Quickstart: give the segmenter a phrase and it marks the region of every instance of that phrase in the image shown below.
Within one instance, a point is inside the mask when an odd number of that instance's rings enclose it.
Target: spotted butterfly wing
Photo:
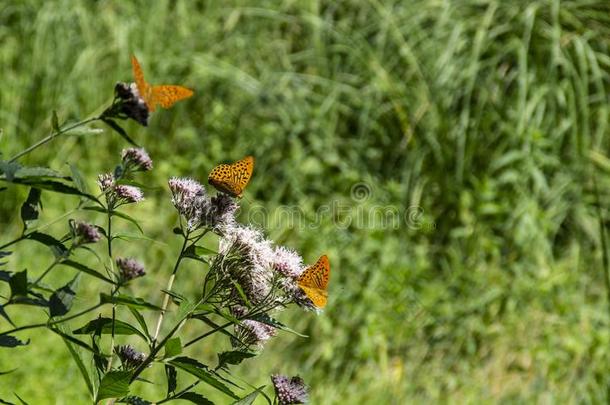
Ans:
[[[154,112],[157,105],[161,105],[164,108],[170,108],[175,102],[193,96],[193,91],[185,87],[177,85],[158,85],[152,86],[145,81],[142,69],[136,57],[132,56],[131,60],[133,73],[138,91],[145,102],[147,107],[150,112]]]
[[[241,197],[245,188],[249,182],[253,171],[254,163],[254,159],[252,156],[248,156],[232,164],[222,164],[215,167],[210,174],[207,181],[218,190],[234,197]]]
[[[330,264],[327,256],[323,254],[314,265],[309,267],[297,280],[298,285],[317,308],[324,308],[327,303],[328,292],[327,292],[330,276]]]

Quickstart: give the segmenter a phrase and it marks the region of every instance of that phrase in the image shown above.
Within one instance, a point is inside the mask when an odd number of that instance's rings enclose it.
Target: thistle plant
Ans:
[[[197,403],[212,403],[204,397],[208,390],[217,390],[229,401],[251,402],[259,395],[270,403],[290,404],[307,402],[307,389],[301,378],[273,375],[272,386],[245,390],[234,377],[233,368],[259,354],[268,340],[287,332],[297,333],[275,319],[277,313],[290,307],[302,310],[319,309],[304,291],[302,280],[307,270],[302,257],[296,251],[267,240],[264,231],[238,221],[239,199],[252,174],[254,158],[249,157],[233,165],[225,165],[213,172],[219,175],[228,170],[246,170],[249,174],[234,185],[218,179],[209,182],[220,185],[215,193],[196,178],[170,177],[165,202],[174,206],[176,227],[167,236],[181,239],[173,267],[159,269],[167,279],[166,288],[159,292],[160,303],[150,302],[133,294],[143,277],[148,277],[146,251],[135,257],[127,256],[129,242],[115,231],[117,222],[126,222],[143,231],[139,223],[124,210],[127,205],[134,212],[145,196],[139,179],[154,168],[153,162],[144,148],[133,145],[115,153],[118,162],[104,173],[87,175],[97,179],[98,192],[91,193],[84,184],[88,167],[71,167],[70,176],[49,168],[21,166],[17,160],[63,134],[96,121],[102,121],[129,142],[134,143],[116,120],[131,119],[146,127],[156,104],[167,105],[136,83],[118,83],[112,103],[100,116],[60,127],[56,114],[52,116],[53,134],[9,159],[0,161],[0,181],[15,187],[28,187],[30,191],[20,210],[24,230],[17,237],[0,245],[0,282],[5,283],[7,292],[0,301],[0,351],[36,343],[36,338],[26,342],[18,337],[20,332],[34,328],[58,335],[64,342],[83,378],[83,390],[88,390],[92,402],[163,403],[182,398]],[[79,197],[75,207],[60,218],[68,223],[65,235],[51,235],[37,225],[44,196],[50,192]],[[9,269],[22,267],[18,256],[11,256],[17,244],[37,242],[50,248],[50,265],[39,274]],[[165,371],[167,392],[163,398],[141,398],[130,394],[133,385],[145,383],[147,371],[159,367]],[[224,335],[231,350],[218,350],[217,364],[205,364],[187,353],[190,347],[216,334]],[[187,261],[194,262],[201,270],[193,291],[177,291],[174,285]],[[99,298],[78,313],[72,310],[74,300],[79,294],[79,281],[84,279],[98,290]],[[37,324],[18,325],[12,320],[16,313],[33,305],[49,318]],[[74,274],[67,284],[57,285],[53,270],[60,267],[69,268]],[[186,339],[185,324],[199,332],[195,338]],[[85,255],[95,258],[96,265],[90,265]],[[130,336],[139,340],[137,346],[126,338]],[[179,381],[192,381],[179,387]],[[311,291],[323,291],[325,285]]]

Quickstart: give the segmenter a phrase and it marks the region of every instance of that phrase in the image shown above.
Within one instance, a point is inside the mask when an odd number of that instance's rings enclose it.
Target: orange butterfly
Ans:
[[[250,156],[246,156],[246,157],[232,164],[221,164],[215,167],[209,175],[208,182],[218,190],[232,196],[241,198],[242,194],[250,179],[253,171],[254,163],[254,157]]]
[[[164,108],[169,108],[176,102],[183,99],[191,97],[193,95],[193,91],[185,87],[177,85],[160,85],[152,86],[145,81],[142,69],[136,57],[132,55],[131,60],[134,78],[140,95],[144,100],[149,111],[154,112],[157,105],[161,105]]]
[[[314,265],[309,267],[297,280],[298,285],[317,308],[322,308],[326,307],[328,294],[327,290],[330,277],[330,264],[327,256],[323,254]]]

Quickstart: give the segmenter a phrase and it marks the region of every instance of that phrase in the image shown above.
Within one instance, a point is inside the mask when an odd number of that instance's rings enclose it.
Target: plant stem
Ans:
[[[54,262],[50,265],[47,268],[34,282],[33,285],[34,287],[38,285],[42,280],[56,265],[60,263],[60,262],[61,261],[56,258]]]
[[[193,339],[187,343],[183,346],[185,348],[212,334],[218,332],[216,331],[222,330],[235,323],[236,322],[228,322],[211,330]]]
[[[1,250],[14,244],[22,240],[26,239],[29,234],[24,234],[19,237],[1,246],[0,245],[0,250]]]
[[[52,326],[58,324],[71,320],[94,310],[103,305],[102,303],[99,303],[89,308],[71,316],[54,321],[36,324],[22,326],[4,332],[0,332],[0,336],[6,335],[20,331],[24,330],[37,328],[42,327]]]
[[[175,278],[178,269],[184,253],[188,240],[189,234],[187,230],[186,236],[185,234],[183,244],[170,277],[167,284],[166,291],[171,291]],[[165,293],[160,314],[159,315],[154,335],[153,334],[152,345],[155,346],[156,342],[159,335],[165,312],[169,303],[169,294]]]
[[[96,116],[78,122],[72,125],[62,129],[56,132],[53,132],[46,137],[22,151],[17,154],[10,159],[9,158],[9,162],[13,162],[25,155],[31,152],[41,146],[49,142],[53,139],[63,134],[76,128],[95,121],[101,119],[97,116]]]
[[[191,315],[192,311],[190,312],[184,315],[184,316],[161,341],[158,345],[153,346],[151,352],[144,361],[134,372],[130,381],[131,382],[135,381],[136,379],[143,371],[154,359],[155,355],[163,348],[166,343],[182,325],[186,322],[187,318]],[[195,308],[202,303],[202,299],[194,306]]]

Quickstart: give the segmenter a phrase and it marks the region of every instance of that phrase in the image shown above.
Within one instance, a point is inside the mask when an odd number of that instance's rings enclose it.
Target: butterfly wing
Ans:
[[[241,197],[242,193],[249,181],[253,172],[254,160],[253,156],[248,156],[230,165],[226,164],[219,165],[213,169],[208,178],[208,182],[220,191],[228,194],[234,197]]]
[[[139,93],[146,103],[148,108],[150,111],[154,111],[154,105],[152,110],[151,110],[150,97],[150,85],[145,81],[142,69],[136,57],[132,54],[131,60],[133,73],[135,82]]]
[[[169,108],[178,101],[184,99],[191,97],[193,95],[193,91],[185,87],[177,85],[159,85],[152,87],[150,101],[150,102],[154,109],[158,103],[160,105],[164,108]]]
[[[310,267],[301,275],[297,281],[299,286],[313,303],[317,307],[322,308],[326,305],[328,293],[327,292],[330,276],[330,264],[327,256],[323,254],[314,265]]]

